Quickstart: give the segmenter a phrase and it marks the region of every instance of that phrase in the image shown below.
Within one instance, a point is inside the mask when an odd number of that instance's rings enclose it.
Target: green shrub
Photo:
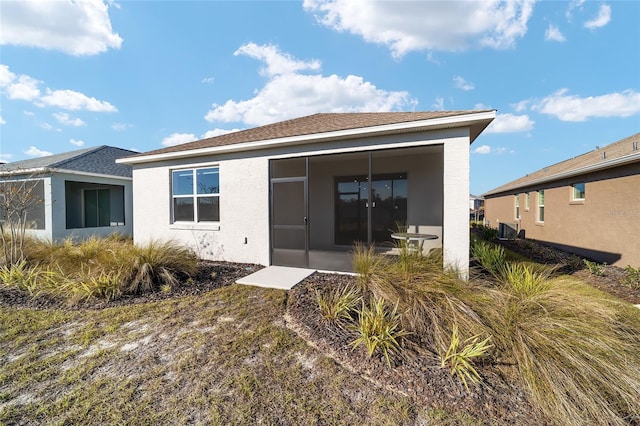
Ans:
[[[358,322],[352,327],[358,336],[351,344],[353,349],[357,348],[360,344],[364,344],[370,357],[376,350],[380,350],[384,356],[390,367],[390,356],[401,351],[401,339],[408,334],[401,326],[399,316],[397,312],[397,305],[391,312],[386,308],[384,299],[378,298],[367,306],[363,302],[361,310],[358,311]]]
[[[481,264],[483,268],[493,275],[499,277],[506,266],[507,260],[504,248],[501,246],[492,244],[484,241],[474,240],[471,249],[471,256]]]
[[[479,225],[475,228],[479,231],[481,238],[488,241],[494,240],[498,235],[498,229],[495,229],[485,225]]]
[[[583,263],[584,263],[591,274],[597,276],[604,276],[605,274],[605,270],[606,262],[602,264],[596,263],[598,262],[593,262],[586,259],[583,259]]]
[[[627,265],[625,268],[626,275],[622,278],[621,283],[629,287],[634,290],[640,290],[640,267],[634,269],[631,265]]]
[[[543,294],[550,288],[550,278],[554,269],[546,268],[539,268],[536,271],[532,265],[523,263],[506,263],[500,272],[500,277],[503,283],[508,287],[507,290],[521,299],[533,297]]]
[[[481,377],[475,367],[474,362],[479,358],[485,357],[493,346],[489,344],[491,337],[488,337],[481,341],[479,334],[468,339],[463,343],[464,347],[461,347],[458,331],[458,327],[454,325],[452,332],[450,345],[446,352],[440,356],[442,367],[448,367],[452,375],[457,375],[464,385],[467,391],[469,391],[467,379],[475,383],[481,381]]]
[[[358,305],[362,304],[362,297],[357,290],[349,286],[341,288],[336,288],[322,291],[316,290],[316,298],[320,312],[324,320],[337,325],[341,327],[353,319],[352,315],[355,311]]]

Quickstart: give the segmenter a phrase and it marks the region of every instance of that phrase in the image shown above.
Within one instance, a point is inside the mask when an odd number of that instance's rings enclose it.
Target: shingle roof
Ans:
[[[541,169],[501,186],[489,191],[483,195],[494,195],[505,192],[514,190],[542,182],[553,181],[572,174],[578,175],[583,171],[587,171],[602,165],[602,168],[611,167],[619,164],[620,160],[627,158],[631,161],[636,162],[640,162],[640,133],[635,134],[603,147]],[[634,150],[634,141],[636,144]]]
[[[184,151],[258,141],[300,136],[385,125],[402,123],[492,111],[494,110],[464,110],[460,111],[405,112],[355,113],[320,113],[226,134],[219,136],[147,152],[135,156],[135,157]]]
[[[115,159],[122,158],[136,153],[133,151],[103,145],[103,146],[88,148],[37,158],[7,163],[0,165],[0,175],[13,174],[38,170],[52,170],[69,171],[125,177],[132,177],[131,166],[123,164],[116,164]]]

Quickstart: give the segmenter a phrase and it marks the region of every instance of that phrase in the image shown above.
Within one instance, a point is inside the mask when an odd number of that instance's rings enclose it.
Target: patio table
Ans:
[[[424,242],[427,240],[433,240],[438,238],[438,236],[433,234],[412,233],[408,233],[392,233],[391,236],[393,239],[405,241],[407,243],[407,247],[415,249],[421,253],[423,248]],[[412,242],[416,242],[416,246],[412,246]]]

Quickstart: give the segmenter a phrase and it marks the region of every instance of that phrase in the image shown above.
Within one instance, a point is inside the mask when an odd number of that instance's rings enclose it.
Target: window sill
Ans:
[[[572,200],[568,203],[571,205],[583,205],[585,204],[585,200],[583,199],[581,200]]]
[[[220,226],[219,222],[207,223],[198,223],[180,222],[170,224],[169,228],[177,230],[199,230],[218,231],[220,230]]]

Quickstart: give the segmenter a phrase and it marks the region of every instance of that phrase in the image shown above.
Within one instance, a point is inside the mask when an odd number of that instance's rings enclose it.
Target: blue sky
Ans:
[[[143,151],[319,112],[406,111],[497,109],[497,119],[471,146],[471,193],[480,194],[537,169],[607,144],[640,131],[640,1],[572,1],[568,2],[498,1],[465,2],[332,0],[280,1],[100,1],[0,0],[0,160],[13,161],[103,144]]]

